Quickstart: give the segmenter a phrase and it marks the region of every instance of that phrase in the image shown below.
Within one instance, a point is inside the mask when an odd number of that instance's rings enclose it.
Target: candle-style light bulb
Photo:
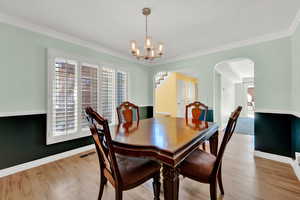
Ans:
[[[155,52],[153,48],[150,53],[150,55],[153,59],[155,56]]]
[[[136,56],[140,57],[138,56],[140,56],[140,51],[137,47],[136,50]]]
[[[136,54],[136,41],[132,41],[130,42],[131,50],[132,54]]]
[[[150,51],[152,46],[151,37],[147,36],[145,40],[145,49],[148,51]]]
[[[158,48],[158,54],[161,56],[163,53],[163,43],[159,43]]]

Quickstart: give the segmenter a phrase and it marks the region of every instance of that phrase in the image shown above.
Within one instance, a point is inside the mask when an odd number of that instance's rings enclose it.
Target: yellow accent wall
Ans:
[[[191,82],[195,84],[199,84],[197,78],[194,78],[177,72],[173,72],[169,74],[168,78],[161,83],[155,90],[155,107],[156,113],[167,113],[172,117],[176,117],[177,115],[177,80],[182,80],[186,82]],[[197,98],[197,94],[196,92],[196,96]]]
[[[155,90],[155,108],[157,113],[168,113],[172,116],[176,115],[177,111],[177,105],[176,100],[177,96],[176,91],[176,73],[170,73],[170,74],[167,79],[162,82]]]

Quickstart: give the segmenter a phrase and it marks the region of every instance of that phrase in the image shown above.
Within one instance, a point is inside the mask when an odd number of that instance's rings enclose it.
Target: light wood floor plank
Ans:
[[[225,196],[218,199],[227,200],[300,200],[300,183],[297,179],[291,167],[287,164],[280,163],[264,159],[253,157],[253,139],[251,136],[235,134],[224,156],[223,167],[223,181],[225,189]],[[95,153],[87,157],[81,158],[77,155],[9,176],[0,179],[0,200],[88,200],[97,199],[100,180],[99,179],[99,171],[98,160]],[[198,183],[187,178],[180,177],[180,199],[189,200],[209,200],[209,189],[208,185]],[[137,200],[144,200],[153,199],[152,186],[152,182],[148,182],[139,187],[124,193],[124,199]],[[102,200],[114,199],[114,189],[110,186],[106,186]],[[163,199],[163,193],[160,198]]]

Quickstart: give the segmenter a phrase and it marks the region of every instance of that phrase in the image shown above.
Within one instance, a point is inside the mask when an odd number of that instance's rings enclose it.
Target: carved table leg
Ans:
[[[215,155],[216,156],[217,156],[218,150],[218,141],[219,133],[217,130],[214,135],[210,137],[209,141],[210,147],[210,149],[211,153]]]
[[[178,169],[174,168],[164,164],[163,167],[163,181],[164,195],[164,199],[167,200],[178,200],[179,184],[179,177]]]

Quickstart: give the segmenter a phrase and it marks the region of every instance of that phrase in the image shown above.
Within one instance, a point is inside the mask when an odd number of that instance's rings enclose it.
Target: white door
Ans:
[[[185,113],[185,98],[186,94],[185,87],[185,82],[182,80],[177,80],[177,117],[184,117]]]
[[[194,83],[190,82],[186,82],[182,80],[177,80],[177,117],[185,117],[185,106],[195,101],[196,99],[196,88]],[[189,113],[190,115],[191,115],[191,113]]]

